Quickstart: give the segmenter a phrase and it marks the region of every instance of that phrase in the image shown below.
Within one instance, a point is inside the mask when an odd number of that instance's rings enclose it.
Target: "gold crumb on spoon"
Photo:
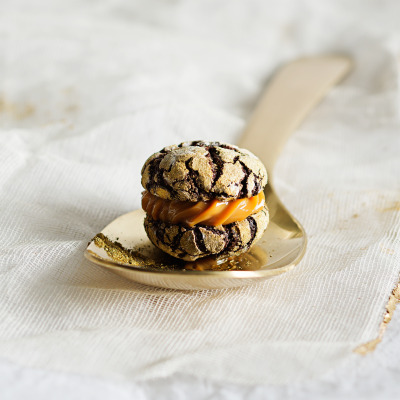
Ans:
[[[127,249],[122,246],[119,242],[113,241],[103,234],[99,232],[91,241],[98,247],[104,249],[107,254],[111,259],[119,264],[129,264],[134,266],[145,267],[154,267],[160,269],[176,269],[175,265],[171,266],[171,263],[165,264],[154,259],[155,258],[150,258],[143,255],[140,251],[132,249]]]

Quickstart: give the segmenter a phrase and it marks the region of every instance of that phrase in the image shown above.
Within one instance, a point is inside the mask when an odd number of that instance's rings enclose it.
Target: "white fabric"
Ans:
[[[277,4],[254,0],[245,2],[220,1],[140,2],[42,2],[40,8],[28,2],[5,4],[0,15],[0,74],[2,81],[0,102],[1,144],[0,204],[1,208],[0,356],[16,364],[118,379],[145,380],[179,373],[236,384],[286,383],[315,377],[331,368],[360,356],[353,353],[355,347],[376,337],[388,297],[399,278],[399,97],[399,37],[396,31],[399,6],[393,1],[386,11],[357,2],[309,2],[281,1]],[[89,239],[115,217],[140,206],[140,168],[147,156],[165,145],[198,138],[235,142],[267,78],[278,64],[302,55],[333,51],[347,52],[355,58],[355,72],[327,98],[289,142],[276,169],[276,186],[284,201],[304,225],[310,238],[304,261],[290,273],[245,289],[193,292],[170,291],[133,284],[84,260],[82,254]]]
[[[190,400],[212,399],[221,400],[239,400],[243,399],[260,400],[279,400],[283,399],[294,400],[330,400],[334,399],[363,400],[378,400],[397,399],[400,387],[400,366],[398,362],[400,355],[400,314],[396,313],[381,343],[376,351],[364,357],[354,357],[339,368],[317,378],[306,382],[291,382],[285,385],[242,385],[212,381],[192,376],[186,376],[181,373],[170,377],[153,380],[122,382],[111,379],[101,379],[86,375],[56,372],[17,366],[7,362],[0,362],[0,389],[2,400],[49,399],[65,400],[76,399],[101,400],[156,399],[187,399],[190,395]]]

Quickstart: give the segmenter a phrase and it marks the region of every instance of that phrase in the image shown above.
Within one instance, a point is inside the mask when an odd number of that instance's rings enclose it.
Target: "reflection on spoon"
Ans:
[[[251,250],[246,253],[231,257],[218,258],[217,256],[213,256],[202,258],[192,262],[187,262],[184,266],[184,270],[196,270],[201,271],[206,270],[223,271],[246,270],[244,271],[254,270],[258,270],[267,264],[267,253],[260,247],[256,245]]]

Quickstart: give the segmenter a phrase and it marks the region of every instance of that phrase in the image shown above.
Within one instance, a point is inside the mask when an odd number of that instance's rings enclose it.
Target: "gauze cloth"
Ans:
[[[18,1],[2,5],[0,16],[0,169],[0,357],[21,365],[127,380],[142,380],[180,373],[233,383],[284,383],[313,377],[358,355],[354,350],[378,336],[387,301],[399,278],[400,230],[399,37],[396,32],[400,7],[394,0],[385,12],[361,1],[247,1],[158,1],[140,2],[106,1],[93,3],[78,0],[73,2],[42,1],[40,6]],[[83,253],[90,239],[117,216],[140,207],[140,169],[146,158],[166,145],[197,139],[236,143],[269,77],[279,65],[301,56],[332,52],[348,53],[354,60],[354,72],[319,105],[288,143],[278,163],[274,177],[279,195],[305,228],[310,241],[303,261],[289,273],[245,288],[191,292],[153,288],[128,281],[83,259]]]

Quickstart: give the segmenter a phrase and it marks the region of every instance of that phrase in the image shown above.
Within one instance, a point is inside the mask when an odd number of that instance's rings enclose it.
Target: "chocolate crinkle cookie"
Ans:
[[[260,192],[267,182],[267,175],[265,167],[258,158],[249,151],[233,145],[216,142],[192,141],[166,147],[149,157],[142,168],[142,186],[151,193],[163,199],[196,202],[214,199],[229,200],[254,196]]]
[[[166,147],[149,157],[142,169],[142,184],[145,189],[142,199],[142,207],[146,213],[144,224],[147,235],[153,244],[168,254],[184,260],[191,261],[210,255],[231,256],[246,252],[261,237],[269,222],[269,216],[262,188],[267,184],[267,172],[260,160],[250,152],[232,145],[216,142],[194,141]]]

